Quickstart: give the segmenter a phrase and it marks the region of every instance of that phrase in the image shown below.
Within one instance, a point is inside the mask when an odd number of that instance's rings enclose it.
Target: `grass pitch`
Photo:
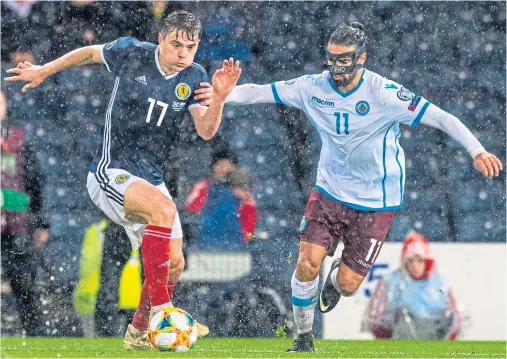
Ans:
[[[315,340],[316,351],[312,353],[284,353],[291,343],[290,339],[205,338],[199,340],[191,351],[186,353],[158,352],[160,351],[133,352],[125,350],[122,345],[122,338],[36,338],[2,337],[0,346],[2,358],[165,358],[169,357],[184,358],[282,358],[299,357],[310,358],[506,358],[506,341],[452,341],[407,341],[385,340],[380,341],[366,340]]]

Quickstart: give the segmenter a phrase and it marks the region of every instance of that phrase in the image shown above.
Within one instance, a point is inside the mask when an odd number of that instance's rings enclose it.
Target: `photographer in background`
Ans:
[[[454,297],[448,285],[436,269],[429,242],[422,234],[415,232],[409,232],[403,244],[400,268],[386,277],[380,280],[367,308],[365,315],[363,326],[378,339],[386,338],[401,339],[455,339],[460,332],[461,324],[460,315],[456,307]]]
[[[237,156],[231,151],[224,147],[218,147],[213,151],[210,175],[194,184],[186,202],[185,212],[198,215],[197,224],[198,230],[194,237],[194,244],[200,248],[223,250],[227,250],[244,248],[246,244],[250,242],[256,227],[257,213],[255,202],[252,192],[253,186],[253,181],[250,175],[245,171],[240,169]]]

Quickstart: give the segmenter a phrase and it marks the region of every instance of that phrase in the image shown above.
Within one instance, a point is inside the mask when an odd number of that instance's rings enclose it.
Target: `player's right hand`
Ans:
[[[498,176],[500,171],[504,169],[502,163],[495,155],[485,151],[477,155],[474,160],[474,165],[475,169],[482,173],[485,177],[489,177]]]
[[[211,101],[213,93],[213,88],[211,84],[207,82],[201,82],[199,85],[201,86],[194,91],[195,97],[194,95],[194,100],[199,101],[202,106],[209,106],[211,103]]]
[[[18,63],[17,67],[5,71],[10,74],[16,74],[16,76],[5,77],[5,81],[23,81],[28,83],[22,88],[22,92],[26,92],[28,89],[37,87],[45,78],[41,70],[44,66],[34,65],[27,61]]]

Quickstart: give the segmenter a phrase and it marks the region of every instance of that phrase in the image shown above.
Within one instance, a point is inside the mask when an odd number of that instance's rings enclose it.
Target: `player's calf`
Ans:
[[[357,291],[362,281],[361,282],[355,281],[347,281],[342,283],[340,282],[337,283],[338,288],[337,289],[342,296],[348,297],[352,296],[357,293]]]
[[[169,228],[148,225],[145,230],[145,233],[142,240],[143,266],[145,273],[146,280],[149,286],[149,293],[152,311],[156,312],[162,309],[170,302],[170,298],[167,287],[169,279],[170,255],[170,247],[169,243],[171,236],[171,229]]]
[[[332,263],[330,271],[327,276],[319,296],[319,312],[326,313],[332,310],[338,303],[341,297],[341,294],[335,287],[337,272],[340,265],[340,259],[335,259]],[[335,278],[333,281],[333,277]]]
[[[124,209],[126,214],[130,217],[143,218],[148,224],[145,229],[141,245],[144,272],[149,288],[149,294],[152,312],[156,312],[168,306],[170,302],[170,297],[167,286],[169,280],[170,258],[170,242],[174,220],[176,216],[176,207],[173,201],[169,198],[156,187],[144,180],[137,180],[129,185],[124,194]]]
[[[172,301],[173,292],[178,281],[184,268],[185,263],[182,250],[182,238],[171,239],[170,267],[169,272],[169,279],[167,285],[169,296]]]
[[[332,264],[328,275],[319,296],[319,311],[326,313],[332,310],[338,303],[342,296],[349,297],[355,294],[363,281],[364,277],[354,272],[339,259],[335,259]]]
[[[331,278],[336,289],[344,296],[349,297],[354,295],[358,290],[365,277],[361,274],[359,274],[345,263],[342,261],[340,264],[339,268],[335,269]]]

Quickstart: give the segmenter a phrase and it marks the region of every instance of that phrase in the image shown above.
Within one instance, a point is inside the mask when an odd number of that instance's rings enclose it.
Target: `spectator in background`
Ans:
[[[2,19],[1,32],[2,30],[2,59],[11,59],[11,63],[16,64],[20,62],[28,61],[35,64],[32,52],[28,50],[33,42],[33,33],[30,29],[32,8],[36,2],[32,0],[24,1],[11,1],[2,1],[1,5]]]
[[[57,3],[57,12],[52,31],[53,35],[51,57],[58,56],[80,46],[87,46],[96,43],[110,41],[118,35],[115,27],[117,24],[112,21],[112,6],[106,2],[83,0],[74,0]],[[100,30],[98,30],[97,24],[100,24]]]
[[[18,311],[22,326],[28,336],[42,335],[41,314],[40,304],[35,289],[35,282],[40,259],[39,253],[47,242],[49,225],[42,214],[42,200],[43,177],[35,154],[25,145],[23,128],[7,125],[7,105],[5,96],[1,91],[0,96],[1,141],[1,248],[1,263],[4,275],[9,280],[12,292],[16,300]]]
[[[251,177],[246,171],[240,170],[237,156],[230,150],[223,148],[213,150],[210,176],[195,183],[186,201],[185,212],[199,215],[198,224],[199,230],[195,240],[198,246],[212,247],[218,249],[234,249],[243,248],[251,239],[255,229],[257,217],[255,201],[252,192],[253,182]]]
[[[100,337],[113,336],[121,336],[125,332],[126,327],[133,317],[133,311],[124,311],[119,306],[119,288],[122,271],[131,254],[130,241],[126,233],[120,225],[110,221],[104,231],[103,249],[100,281],[95,310],[95,334]]]
[[[403,244],[400,268],[385,278],[380,280],[368,306],[365,315],[366,328],[377,338],[416,339],[455,339],[460,331],[460,315],[457,310],[452,292],[443,278],[437,271],[428,240],[422,235],[416,232],[409,232]]]

